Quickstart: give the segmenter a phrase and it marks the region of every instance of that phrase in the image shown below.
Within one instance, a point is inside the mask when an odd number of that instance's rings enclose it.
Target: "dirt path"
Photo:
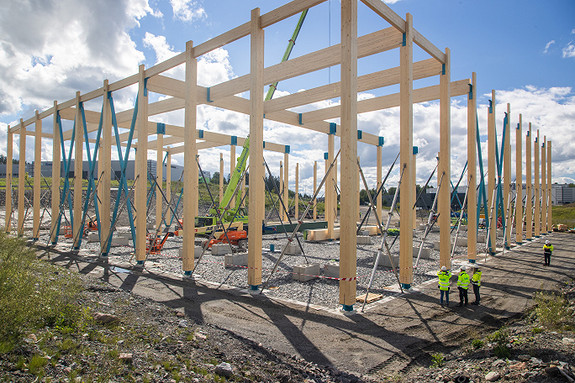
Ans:
[[[299,356],[322,365],[330,365],[357,374],[378,377],[395,373],[413,364],[425,364],[430,354],[439,350],[443,352],[459,345],[473,333],[479,334],[499,326],[507,319],[518,316],[531,305],[531,298],[536,291],[555,291],[562,281],[575,277],[575,234],[554,233],[489,259],[483,264],[482,306],[453,307],[459,298],[452,292],[450,309],[439,307],[437,284],[433,282],[422,285],[415,291],[387,301],[374,304],[364,313],[344,315],[340,312],[305,307],[294,303],[272,300],[260,295],[252,296],[244,291],[208,285],[199,281],[183,280],[179,276],[160,274],[152,270],[120,269],[88,256],[73,256],[63,253],[45,252],[44,256],[56,263],[85,274],[90,273],[118,287],[155,300],[181,311],[198,322],[215,325],[274,349]],[[541,247],[544,239],[550,239],[555,247],[551,267],[544,267]]]

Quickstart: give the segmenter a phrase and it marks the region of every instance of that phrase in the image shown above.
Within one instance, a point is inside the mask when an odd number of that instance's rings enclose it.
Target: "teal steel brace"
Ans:
[[[119,134],[112,94],[109,91],[108,98],[110,104],[112,120],[118,153],[118,157],[121,165],[121,175],[111,225],[113,228],[116,222],[122,193],[125,193],[127,200],[127,208],[131,230],[133,244],[135,247],[136,239],[135,227],[130,198],[126,180],[126,171],[135,127],[136,119],[138,112],[138,95],[136,98],[134,110],[129,133],[128,140],[126,144],[125,155],[122,152],[121,143],[119,139]],[[112,231],[111,231],[107,241],[106,254],[110,252]]]
[[[505,140],[507,132],[508,118],[507,113],[505,113],[503,129],[501,147],[501,154],[499,154],[498,146],[496,141],[495,149],[496,153],[497,179],[496,192],[496,207],[494,212],[495,216],[496,222],[499,215],[498,212],[501,205],[501,215],[502,229],[505,231],[506,224],[505,219],[505,209],[503,195],[502,185],[503,161],[505,149]],[[506,242],[503,246],[507,246]]]
[[[67,198],[70,211],[70,222],[72,225],[73,219],[73,213],[70,189],[68,174],[71,163],[71,157],[73,152],[75,137],[75,122],[72,132],[70,148],[68,157],[66,157],[66,152],[61,119],[59,111],[57,111],[57,120],[59,131],[62,155],[62,160],[65,164],[64,169],[65,174],[64,181],[64,186],[61,194],[59,214],[57,220],[56,231],[55,235],[56,241],[51,243],[56,245],[59,234],[61,225],[61,220],[63,213],[63,208]]]
[[[177,210],[181,201],[184,192],[184,188],[182,186],[180,193],[178,197],[178,201],[177,201],[175,206],[174,211],[177,212]],[[169,225],[166,225],[166,227],[171,227],[172,224],[175,217],[173,213],[171,216],[170,223]]]
[[[487,230],[489,230],[489,215],[486,191],[485,188],[485,177],[483,165],[481,145],[478,118],[476,114],[476,139],[477,147],[478,161],[480,169],[480,179],[478,201],[476,220],[477,232],[479,228],[479,219],[481,210],[482,202],[484,207],[485,219],[485,225]]]
[[[452,182],[453,181],[450,181],[453,192],[450,203],[453,204],[453,203],[456,197],[461,210],[464,208],[462,203],[457,194],[457,190],[462,180],[467,169],[468,161],[466,161],[466,162],[463,169],[459,179],[456,185],[454,186]]]

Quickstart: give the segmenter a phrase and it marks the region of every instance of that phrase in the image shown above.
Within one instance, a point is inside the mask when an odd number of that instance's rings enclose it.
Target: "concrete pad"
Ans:
[[[433,249],[436,250],[440,250],[440,243],[439,241],[435,241],[433,244]]]
[[[300,246],[298,245],[297,241],[293,241],[288,243],[287,243],[285,247],[285,254],[290,255],[298,255],[302,253],[301,250]]]
[[[97,232],[89,232],[87,238],[87,243],[92,243],[99,242],[99,236]]]
[[[420,259],[430,259],[431,257],[431,252],[429,248],[427,248],[423,247],[421,251]],[[419,248],[419,246],[414,246],[413,249],[413,256],[416,257],[418,256]]]
[[[229,244],[225,244],[221,243],[219,244],[215,244],[211,246],[212,255],[225,255],[231,253],[231,250]]]
[[[339,227],[335,227],[333,231],[333,238],[329,238],[327,234],[327,229],[321,229],[307,230],[305,236],[305,240],[308,241],[323,241],[333,239],[331,240],[339,239],[340,235],[340,229]]]
[[[324,266],[324,276],[332,278],[339,278],[339,274],[340,268],[339,263],[333,262],[329,262],[331,263],[326,263]]]
[[[364,226],[364,228],[368,233],[367,235],[373,236],[381,234],[381,231],[380,231],[378,226],[372,225],[374,226]]]
[[[357,236],[357,244],[360,245],[369,245],[373,244],[370,236],[365,236],[361,235],[363,236]]]
[[[225,268],[229,268],[247,266],[248,264],[248,254],[246,253],[239,253],[234,254],[227,254],[225,255],[224,264]]]
[[[465,238],[458,237],[456,241],[456,246],[461,247],[467,247],[468,245],[468,240],[469,239]]]
[[[320,266],[318,262],[313,264],[305,265],[298,265],[293,267],[293,279],[301,282],[305,282],[314,279],[318,277],[320,273]]]
[[[389,256],[384,252],[385,253],[382,253],[379,259],[379,265],[386,267],[392,267],[392,266],[390,262]],[[398,267],[399,263],[399,255],[392,255],[393,263],[395,267]]]
[[[195,259],[199,258],[202,252],[202,247],[196,245],[194,248],[194,257]],[[183,248],[180,248],[178,251],[179,256],[182,257],[183,257]]]
[[[112,246],[129,246],[130,240],[129,238],[122,236],[115,236],[112,238],[111,245]]]

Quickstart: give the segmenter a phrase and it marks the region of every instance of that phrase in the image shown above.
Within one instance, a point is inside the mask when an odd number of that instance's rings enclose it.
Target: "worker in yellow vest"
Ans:
[[[463,306],[468,304],[468,289],[470,281],[470,277],[466,272],[467,267],[464,265],[459,269],[461,270],[458,276],[457,287],[458,285],[460,300],[459,307]]]
[[[482,273],[479,267],[480,266],[475,263],[470,266],[473,270],[473,274],[471,278],[471,282],[473,289],[473,290],[475,297],[475,301],[472,303],[475,305],[479,305],[480,303],[480,293],[481,279]]]
[[[443,308],[444,305],[443,303],[445,295],[446,305],[449,308],[449,295],[450,285],[451,271],[447,270],[446,266],[442,266],[439,272],[437,273],[439,281],[438,282],[438,287],[440,290],[440,303]]]
[[[544,246],[543,245],[544,255],[544,265],[549,266],[550,266],[550,260],[552,253],[554,249],[552,244],[551,244],[549,240],[546,240]]]

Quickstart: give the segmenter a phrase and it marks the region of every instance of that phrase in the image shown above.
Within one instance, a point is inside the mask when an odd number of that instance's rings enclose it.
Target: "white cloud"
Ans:
[[[197,1],[193,0],[169,0],[173,10],[174,17],[186,22],[192,22],[197,19],[201,19],[207,17],[206,11]]]
[[[545,46],[543,53],[546,54],[548,53],[551,46],[551,45],[555,44],[555,40],[552,40],[548,42]]]
[[[575,44],[573,41],[569,43],[562,49],[562,57],[565,58],[570,58],[575,57]]]

